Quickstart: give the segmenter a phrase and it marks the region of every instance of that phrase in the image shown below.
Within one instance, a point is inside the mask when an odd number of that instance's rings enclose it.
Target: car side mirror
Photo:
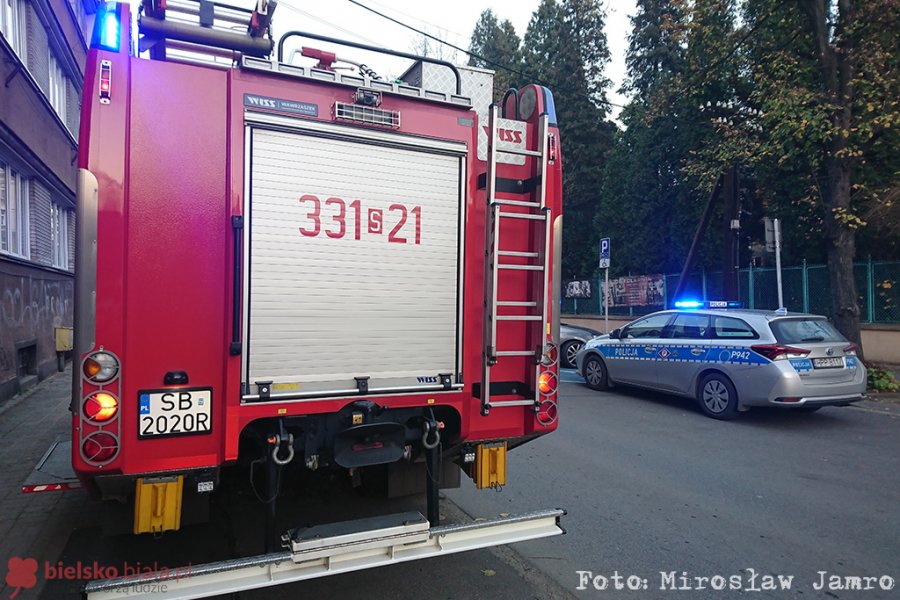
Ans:
[[[617,329],[613,329],[609,334],[609,337],[613,339],[621,339],[622,330],[619,328],[615,328]]]

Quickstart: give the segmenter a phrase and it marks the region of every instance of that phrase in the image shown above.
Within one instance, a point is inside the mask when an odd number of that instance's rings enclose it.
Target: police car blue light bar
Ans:
[[[675,308],[699,308],[704,307],[704,302],[695,300],[679,300],[674,303]]]
[[[675,308],[684,309],[694,309],[699,308],[716,309],[741,308],[743,304],[739,301],[733,301],[713,300],[709,301],[689,300],[679,300],[674,302]]]

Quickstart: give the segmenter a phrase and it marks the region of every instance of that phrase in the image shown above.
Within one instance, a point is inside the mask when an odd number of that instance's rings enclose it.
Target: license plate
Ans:
[[[827,358],[814,358],[812,362],[814,368],[842,368],[844,365],[843,358],[837,357],[831,357]]]
[[[212,389],[178,389],[147,391],[139,391],[139,438],[160,436],[203,434],[211,432],[211,411]]]

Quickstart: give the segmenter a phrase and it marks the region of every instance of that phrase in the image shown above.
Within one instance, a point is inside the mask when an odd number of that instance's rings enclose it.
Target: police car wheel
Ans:
[[[595,390],[605,390],[608,388],[607,379],[607,372],[602,360],[595,356],[590,356],[585,359],[583,367],[583,376],[588,387]]]
[[[562,347],[562,368],[576,368],[576,356],[578,352],[584,345],[581,341],[574,340],[565,343]]]
[[[735,418],[738,414],[737,406],[738,400],[736,391],[731,381],[722,374],[711,373],[702,380],[698,388],[698,401],[702,410],[707,416],[717,419],[726,420]]]

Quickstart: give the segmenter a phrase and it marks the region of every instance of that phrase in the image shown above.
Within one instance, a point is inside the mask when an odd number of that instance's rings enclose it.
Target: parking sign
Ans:
[[[600,254],[599,267],[603,269],[608,269],[610,264],[610,238],[604,238],[600,240]]]

